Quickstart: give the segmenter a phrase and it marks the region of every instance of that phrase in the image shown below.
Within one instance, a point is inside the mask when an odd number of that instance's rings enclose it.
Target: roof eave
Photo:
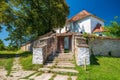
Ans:
[[[90,16],[91,16],[97,19],[103,21],[101,22],[106,22],[104,20],[96,16],[91,14]]]

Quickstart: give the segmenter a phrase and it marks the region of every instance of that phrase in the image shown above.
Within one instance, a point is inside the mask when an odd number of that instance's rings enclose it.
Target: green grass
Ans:
[[[3,66],[7,71],[7,76],[10,75],[11,70],[13,65],[13,58],[8,58],[4,59],[0,59],[0,66]]]
[[[20,79],[27,79],[32,76],[36,74],[38,72],[35,72],[23,78]]]
[[[42,68],[42,65],[38,65],[32,64],[32,53],[30,52],[15,51],[0,51],[0,66],[4,67],[8,72],[7,76],[8,75],[9,75],[11,71],[13,65],[13,61],[16,56],[16,53],[18,52],[18,56],[20,57],[20,63],[22,64],[23,68],[23,69],[28,70],[38,70],[41,66]]]
[[[87,71],[84,70],[83,67],[79,67],[77,66],[76,68],[79,72],[78,76],[78,80],[120,80],[120,75],[119,77],[120,71],[120,58],[105,57],[96,57],[98,60],[99,65],[93,65],[87,66]]]
[[[0,54],[16,54],[17,51],[0,51]]]
[[[55,72],[54,75],[48,80],[54,80],[54,79],[57,75]]]
[[[37,70],[44,65],[38,65],[32,64],[32,53],[30,52],[24,52],[20,54],[21,58],[20,57],[20,62],[24,70]]]
[[[10,51],[0,51],[0,66],[4,67],[7,71],[7,76],[10,75],[11,70],[13,65],[13,62],[14,58],[13,60],[14,55],[12,54],[14,54],[16,53],[12,51],[8,52]],[[10,55],[11,53],[12,55],[12,56]]]

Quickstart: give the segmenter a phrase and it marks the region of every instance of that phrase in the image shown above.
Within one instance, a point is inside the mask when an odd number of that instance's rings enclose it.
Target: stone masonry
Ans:
[[[90,63],[90,57],[89,48],[86,42],[86,39],[84,37],[80,36],[76,36],[75,39],[75,49],[76,49],[75,53],[76,61],[77,65],[89,65]]]

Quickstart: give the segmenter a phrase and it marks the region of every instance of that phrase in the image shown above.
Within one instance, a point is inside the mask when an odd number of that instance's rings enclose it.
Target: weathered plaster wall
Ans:
[[[20,50],[23,51],[32,51],[33,44],[34,43],[30,42],[28,43],[27,43],[22,46],[21,46]]]
[[[110,52],[112,56],[120,57],[120,39],[108,39],[106,38],[102,39],[98,38],[96,39],[91,39],[90,43],[89,41],[90,52],[92,52],[96,55],[102,55],[109,56],[109,54]]]

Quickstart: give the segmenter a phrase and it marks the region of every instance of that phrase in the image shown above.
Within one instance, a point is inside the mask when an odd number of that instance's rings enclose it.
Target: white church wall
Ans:
[[[91,27],[90,29],[91,25],[91,21],[90,17],[86,17],[88,18],[85,18],[81,20],[77,21],[77,23],[79,26],[78,30],[79,30],[80,33],[81,31],[82,30],[87,33],[91,33]]]
[[[66,27],[65,25],[62,29],[61,27],[61,32],[60,32],[60,28],[59,28],[55,30],[57,34],[58,33],[64,33],[66,32]]]
[[[80,32],[78,33],[83,32],[90,33],[91,34],[93,30],[96,26],[98,23],[102,25],[103,27],[104,25],[104,21],[103,21],[92,16],[91,16],[84,18],[75,22],[72,22],[66,25],[62,28],[61,29],[61,33],[65,33],[66,31],[66,26],[68,30],[69,28],[71,32]],[[56,29],[56,33],[60,33],[60,29]]]

